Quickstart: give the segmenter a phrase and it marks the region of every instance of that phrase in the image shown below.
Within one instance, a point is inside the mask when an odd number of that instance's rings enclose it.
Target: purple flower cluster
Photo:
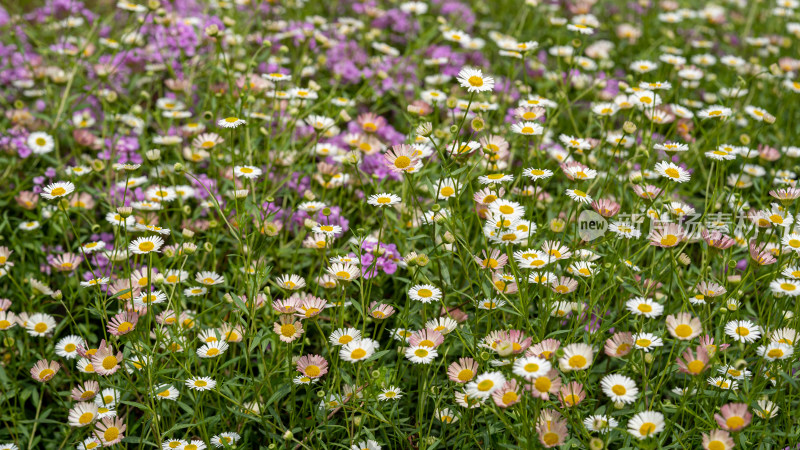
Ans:
[[[360,256],[362,276],[366,279],[372,278],[378,275],[382,272],[388,275],[394,274],[402,257],[395,244],[388,244],[374,240],[367,240],[362,243]],[[349,257],[356,257],[356,255],[351,253]]]

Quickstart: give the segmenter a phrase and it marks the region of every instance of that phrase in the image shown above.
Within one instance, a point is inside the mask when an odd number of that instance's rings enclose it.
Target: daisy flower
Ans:
[[[354,328],[348,328],[346,329],[337,329],[330,335],[329,340],[330,343],[336,346],[346,345],[352,341],[361,339],[361,332]]]
[[[634,381],[630,378],[622,375],[615,374],[611,374],[603,377],[600,383],[604,393],[614,402],[620,402],[624,404],[629,404],[634,402],[639,392],[639,390]]]
[[[123,359],[123,354],[121,351],[114,354],[114,349],[103,340],[95,353],[91,357],[92,365],[98,375],[107,376],[114,374],[118,370]]]
[[[83,427],[89,425],[97,419],[98,413],[98,406],[90,402],[77,402],[70,410],[68,416],[68,422],[71,427]]]
[[[525,136],[543,135],[544,129],[542,125],[536,122],[525,121],[518,123],[512,124],[510,128],[512,132]]]
[[[155,392],[152,397],[162,400],[176,400],[179,396],[179,392],[176,388],[171,385],[160,385],[155,388]]]
[[[159,236],[152,236],[148,237],[141,237],[134,240],[129,244],[129,251],[135,254],[146,254],[152,252],[158,252],[164,243],[164,240]]]
[[[551,363],[545,359],[540,358],[532,355],[520,358],[515,361],[512,369],[514,374],[529,380],[533,380],[548,373],[552,368]]]
[[[458,72],[457,79],[461,86],[471,93],[478,92],[484,92],[493,90],[495,82],[493,78],[488,76],[484,76],[481,70],[469,67],[464,67]]]
[[[375,353],[377,347],[375,341],[368,339],[359,339],[351,341],[343,346],[340,350],[340,356],[343,360],[354,363],[367,359]]]
[[[124,437],[124,433],[126,429],[126,426],[121,418],[111,417],[107,417],[95,425],[94,436],[101,440],[104,447],[111,446],[121,441]]]
[[[377,396],[378,400],[381,401],[392,400],[396,400],[402,398],[402,391],[400,388],[393,386],[389,386],[391,387],[382,389],[382,393]]]
[[[587,193],[581,190],[575,189],[567,189],[565,192],[568,197],[574,201],[584,204],[590,204],[593,200],[591,196]]]
[[[417,345],[409,347],[405,350],[405,357],[413,363],[418,364],[429,364],[439,355],[435,348],[424,346]]]
[[[664,307],[660,304],[649,298],[640,297],[636,297],[626,302],[626,308],[635,315],[641,315],[650,318],[658,317],[663,313]]]
[[[408,293],[409,296],[412,300],[419,301],[426,304],[431,302],[440,300],[442,298],[442,294],[441,290],[434,286],[430,285],[416,285],[411,288]]]
[[[68,335],[58,341],[55,346],[56,354],[67,359],[75,359],[78,355],[78,348],[87,346],[85,342],[80,336],[72,335]],[[0,331],[2,328],[2,323],[0,323]],[[2,319],[1,315],[0,319]]]
[[[724,430],[714,430],[709,433],[702,433],[702,446],[704,450],[733,450],[735,443],[729,432]]]
[[[506,381],[505,377],[499,372],[489,372],[476,377],[474,381],[469,382],[465,387],[467,395],[482,398],[486,398],[490,397],[492,393],[503,386]]]
[[[667,329],[671,336],[680,340],[691,340],[698,336],[702,331],[702,325],[699,319],[686,312],[682,312],[675,315],[671,315],[667,316],[666,321]]]
[[[306,284],[305,280],[301,277],[297,275],[293,274],[286,274],[281,276],[276,280],[276,284],[280,287],[284,289],[291,290],[298,290],[304,288]]]
[[[788,344],[771,342],[767,345],[761,346],[758,347],[758,353],[763,357],[769,361],[782,360],[790,357],[793,353],[794,348]]]
[[[760,338],[762,333],[760,327],[748,320],[734,320],[727,323],[724,328],[725,333],[730,337],[738,342],[747,343],[753,342]]]
[[[661,176],[669,179],[675,182],[682,183],[690,180],[690,176],[689,172],[677,165],[671,162],[666,162],[662,161],[657,163],[653,170]]]
[[[36,381],[44,383],[50,381],[60,369],[60,364],[55,361],[48,361],[43,359],[38,361],[30,370],[31,377]]]
[[[618,426],[618,421],[612,417],[607,415],[592,415],[585,418],[583,421],[584,426],[590,431],[605,434]]]
[[[36,313],[29,317],[24,326],[29,334],[32,336],[42,337],[53,331],[57,326],[55,319],[50,315],[42,313]]]
[[[201,271],[196,274],[195,279],[197,282],[207,286],[212,286],[226,282],[224,276],[210,271]]]
[[[201,358],[213,358],[220,355],[226,351],[230,346],[224,341],[217,341],[215,342],[207,343],[202,346],[196,351],[197,355]]]
[[[369,205],[381,207],[386,206],[391,206],[401,202],[401,198],[395,194],[387,193],[383,193],[379,194],[374,194],[369,197],[367,202]]]
[[[478,369],[478,363],[471,358],[459,358],[458,362],[453,362],[448,366],[447,373],[449,379],[454,382],[462,384],[471,381],[477,373]]]
[[[748,411],[749,407],[746,403],[730,403],[722,406],[719,414],[714,414],[714,419],[720,427],[728,431],[738,431],[748,426],[752,419],[752,414]]]
[[[57,198],[65,197],[74,192],[75,188],[74,184],[70,182],[57,182],[48,185],[42,189],[41,196],[46,199],[51,200]]]
[[[523,170],[522,174],[528,178],[534,181],[547,179],[553,176],[553,172],[548,169],[527,168]]]
[[[702,119],[724,119],[732,115],[732,110],[726,107],[718,105],[716,105],[703,109],[697,113],[697,116]]]
[[[52,136],[43,132],[33,132],[28,137],[26,143],[28,148],[36,155],[40,155],[52,152],[55,147],[55,142]]]
[[[655,434],[662,432],[665,427],[665,422],[663,414],[659,412],[649,411],[642,411],[631,418],[628,423],[628,432],[637,439],[642,440],[650,437]]]
[[[217,384],[216,381],[209,377],[193,377],[186,380],[185,383],[186,386],[193,390],[200,391],[213,390]]]
[[[237,442],[242,438],[239,434],[235,432],[223,432],[218,435],[212,436],[210,442],[217,448],[235,448]]]
[[[246,121],[232,116],[218,120],[217,125],[223,128],[236,128],[241,125],[246,124]]]
[[[328,362],[321,355],[305,355],[297,361],[296,366],[297,371],[310,378],[318,378],[326,374],[328,369]]]
[[[345,281],[352,281],[358,278],[361,274],[361,272],[357,266],[353,264],[341,263],[335,263],[326,269],[329,274],[338,280]]]
[[[250,179],[255,179],[262,175],[263,171],[259,168],[254,166],[250,166],[244,165],[246,166],[234,166],[234,172],[235,176]]]
[[[278,334],[281,341],[288,343],[292,342],[302,335],[304,331],[302,324],[299,320],[295,320],[290,316],[281,316],[280,321],[273,324],[273,331]]]
[[[563,356],[559,360],[559,366],[562,371],[584,370],[591,366],[594,358],[594,351],[592,347],[586,344],[580,343],[574,343],[565,347]]]
[[[645,352],[649,352],[654,348],[663,346],[663,342],[661,338],[651,333],[638,333],[633,335],[633,339],[635,348],[643,350]]]

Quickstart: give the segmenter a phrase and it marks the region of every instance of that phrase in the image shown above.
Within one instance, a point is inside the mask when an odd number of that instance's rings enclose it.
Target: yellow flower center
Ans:
[[[732,416],[726,420],[726,424],[728,428],[735,430],[740,428],[745,425],[744,424],[745,422],[743,418],[739,416]]]
[[[677,236],[669,234],[661,238],[660,243],[661,245],[669,247],[672,246],[676,245],[678,240]]]
[[[295,334],[296,330],[296,327],[292,324],[285,324],[280,327],[280,332],[282,336],[287,337],[291,337]]]
[[[701,361],[699,360],[695,360],[687,364],[687,368],[689,372],[696,375],[703,371],[704,367],[705,369],[705,364]]]
[[[117,362],[117,357],[109,355],[111,356],[106,356],[102,361],[102,367],[107,370],[111,370],[112,369],[116,366],[118,361]]]
[[[117,439],[118,438],[120,433],[119,429],[115,426],[112,426],[105,430],[103,434],[103,440],[107,442],[113,441]]]
[[[482,392],[485,392],[489,390],[493,387],[494,387],[494,382],[491,380],[487,379],[482,381],[477,385],[477,389]]]
[[[518,396],[515,392],[511,391],[509,391],[504,394],[501,399],[503,404],[509,404],[514,402],[518,400]]]
[[[463,369],[457,374],[457,379],[462,382],[466,382],[470,380],[474,377],[474,373],[472,370],[468,369]]]
[[[473,75],[468,79],[468,83],[472,86],[475,87],[479,87],[483,86],[484,82],[481,76]]]
[[[560,437],[557,433],[553,432],[547,432],[542,436],[542,440],[544,441],[546,445],[551,446],[553,446],[558,443]]]
[[[648,422],[643,424],[642,424],[639,430],[639,433],[643,436],[647,436],[651,434],[655,431],[656,427],[656,425],[652,423]]]
[[[676,327],[675,327],[674,331],[677,336],[681,338],[686,338],[690,336],[693,332],[693,331],[692,327],[686,324],[681,324]]]
[[[570,357],[568,361],[569,366],[573,368],[580,368],[586,365],[587,361],[585,357],[581,355],[575,355],[571,357]]]

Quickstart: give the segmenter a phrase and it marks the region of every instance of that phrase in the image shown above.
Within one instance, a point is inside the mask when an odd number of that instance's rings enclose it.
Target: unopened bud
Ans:
[[[425,254],[421,254],[417,256],[416,261],[415,261],[417,265],[421,267],[425,267],[429,262],[429,257]]]
[[[161,153],[159,149],[151,149],[146,152],[146,156],[149,161],[158,161],[161,157]]]
[[[215,24],[213,24],[205,28],[205,33],[207,37],[211,38],[216,37],[219,33],[219,27]]]
[[[623,123],[623,131],[627,134],[633,134],[635,133],[637,129],[636,125],[633,122],[627,121]]]
[[[678,257],[678,261],[682,264],[686,266],[687,266],[692,263],[691,262],[691,258],[685,253],[681,253]]]

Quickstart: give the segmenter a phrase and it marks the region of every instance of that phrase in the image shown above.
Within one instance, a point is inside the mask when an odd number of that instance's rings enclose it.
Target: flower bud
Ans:
[[[206,252],[210,252],[213,251],[214,247],[214,245],[210,242],[205,242],[203,246],[203,247]]]
[[[159,149],[151,149],[146,152],[146,156],[149,161],[158,161],[161,157],[161,153]]]
[[[628,134],[632,134],[636,132],[637,128],[635,124],[633,122],[627,121],[623,123],[623,131]]]
[[[421,267],[425,267],[429,262],[429,257],[425,254],[421,254],[417,256],[416,261],[415,261],[417,265]]]
[[[216,37],[219,33],[219,27],[215,24],[213,24],[205,28],[205,33],[207,37],[212,38]]]

